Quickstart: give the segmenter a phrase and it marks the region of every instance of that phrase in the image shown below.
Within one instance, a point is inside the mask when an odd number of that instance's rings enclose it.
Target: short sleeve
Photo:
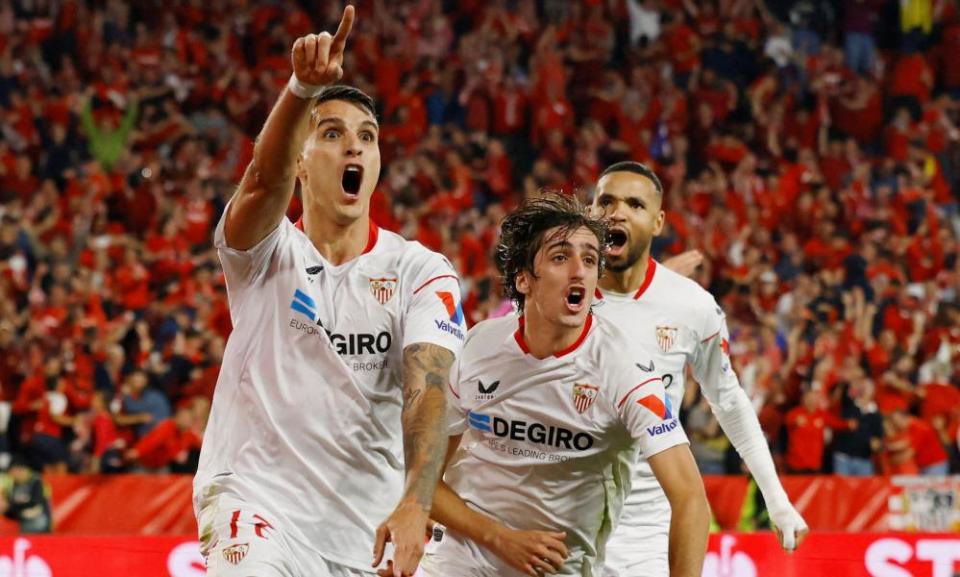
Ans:
[[[446,417],[448,436],[462,435],[467,429],[467,410],[461,405],[460,386],[460,365],[462,356],[458,356],[452,365],[447,390]]]
[[[240,250],[229,247],[226,242],[224,229],[227,216],[230,209],[229,202],[215,230],[214,240],[227,283],[228,290],[233,297],[237,292],[261,282],[264,277],[271,259],[281,244],[287,240],[293,227],[287,218],[283,217],[277,227],[256,245],[246,250]]]
[[[449,262],[438,253],[428,253],[414,278],[412,294],[405,312],[403,344],[403,348],[416,343],[429,343],[444,347],[459,356],[466,333],[466,324],[462,308],[458,275]]]
[[[620,419],[633,438],[640,442],[640,451],[643,457],[647,458],[674,446],[689,443],[678,418],[678,407],[673,407],[667,395],[660,377],[650,377],[635,383],[631,386],[622,387],[616,407]]]
[[[725,410],[733,407],[740,392],[741,386],[732,366],[729,348],[729,335],[724,313],[711,298],[709,306],[705,307],[701,331],[690,363],[693,375],[699,384],[703,393],[712,406]]]

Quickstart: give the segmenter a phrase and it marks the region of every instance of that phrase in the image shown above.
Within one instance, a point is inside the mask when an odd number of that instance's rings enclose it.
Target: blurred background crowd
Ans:
[[[371,210],[377,224],[447,254],[463,276],[464,310],[470,325],[506,309],[490,256],[503,212],[544,186],[589,196],[600,171],[611,162],[632,158],[654,166],[666,186],[667,229],[653,246],[657,259],[696,248],[705,260],[693,277],[711,291],[728,314],[733,361],[783,472],[859,474],[960,472],[957,452],[960,417],[960,210],[960,8],[945,0],[357,0],[358,19],[348,45],[345,80],[377,98],[384,171]],[[342,3],[317,0],[0,0],[0,421],[0,453],[47,471],[192,470],[231,323],[211,232],[252,154],[253,140],[290,73],[289,50],[298,35],[336,28]],[[689,387],[684,422],[703,473],[740,473],[740,465],[696,387]]]

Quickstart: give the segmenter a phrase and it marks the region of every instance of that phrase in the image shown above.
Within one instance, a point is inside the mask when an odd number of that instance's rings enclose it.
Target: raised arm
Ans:
[[[252,160],[247,167],[238,189],[231,202],[224,225],[224,234],[229,247],[240,250],[249,249],[265,238],[277,225],[286,212],[294,189],[297,159],[309,130],[309,119],[314,97],[321,87],[334,83],[341,78],[345,44],[354,21],[354,7],[348,5],[334,37],[325,32],[318,35],[308,35],[297,39],[293,45],[291,57],[294,74],[272,109],[257,139]]]
[[[709,535],[709,507],[702,479],[688,445],[684,444],[669,448],[650,457],[648,461],[653,472],[664,491],[671,508],[671,516],[669,534],[669,557],[670,577],[700,577]]]
[[[382,559],[385,541],[394,542],[394,577],[405,577],[413,574],[423,553],[425,532],[436,487],[440,477],[447,441],[445,426],[446,392],[451,367],[455,359],[451,351],[441,346],[425,343],[415,343],[403,348],[403,407],[401,415],[406,472],[406,480],[402,498],[394,511],[377,529],[373,566],[379,565]]]

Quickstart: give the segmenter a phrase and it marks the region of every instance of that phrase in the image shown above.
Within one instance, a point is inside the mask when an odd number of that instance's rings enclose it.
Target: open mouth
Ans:
[[[582,287],[571,287],[568,291],[566,297],[566,301],[568,308],[573,312],[579,312],[584,306],[586,299],[586,290]]]
[[[627,243],[628,238],[625,231],[618,229],[612,229],[608,231],[607,238],[609,252],[613,254],[619,254]]]
[[[363,176],[363,166],[352,164],[345,167],[342,177],[342,187],[345,194],[351,197],[358,197],[360,192]]]

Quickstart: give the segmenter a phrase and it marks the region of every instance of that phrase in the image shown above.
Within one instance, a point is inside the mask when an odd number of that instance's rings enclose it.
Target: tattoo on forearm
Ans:
[[[440,346],[428,344],[414,344],[405,348],[403,353],[404,369],[403,375],[404,385],[402,420],[404,449],[408,485],[404,494],[412,496],[426,509],[430,508],[434,491],[439,478],[446,451],[445,410],[445,390],[454,356],[450,351]]]

